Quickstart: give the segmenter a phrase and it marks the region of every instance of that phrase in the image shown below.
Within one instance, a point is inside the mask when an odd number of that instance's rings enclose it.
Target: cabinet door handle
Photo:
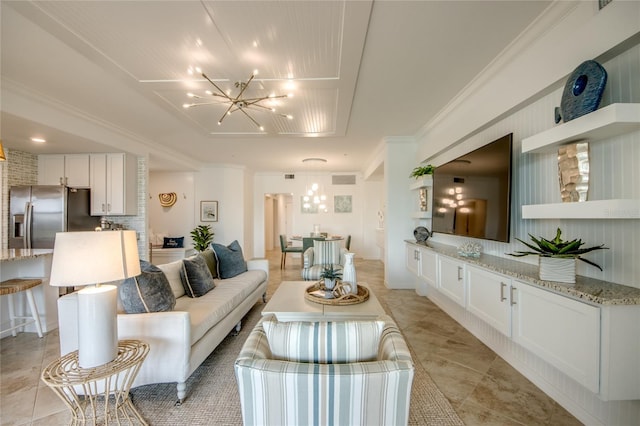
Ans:
[[[105,212],[106,212],[105,208],[105,204],[103,202],[102,205],[102,211]]]
[[[516,288],[512,286],[510,289],[510,305],[516,305],[516,302],[514,296],[514,292],[516,289]]]
[[[107,211],[110,212],[111,211],[111,207],[109,202],[107,205]]]
[[[502,302],[507,300],[507,299],[504,294],[504,289],[506,288],[507,284],[503,282],[501,282],[500,295],[500,301]]]
[[[64,177],[59,177],[59,183],[62,187],[64,185],[63,178]]]
[[[463,279],[461,273],[462,275],[462,269],[464,269],[460,266],[458,266],[458,281],[461,281]]]

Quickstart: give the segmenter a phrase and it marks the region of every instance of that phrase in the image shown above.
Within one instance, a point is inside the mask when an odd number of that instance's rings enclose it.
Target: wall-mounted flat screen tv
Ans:
[[[512,133],[436,168],[433,177],[433,198],[432,231],[440,233],[505,242],[509,242],[510,229],[511,181],[512,149]]]

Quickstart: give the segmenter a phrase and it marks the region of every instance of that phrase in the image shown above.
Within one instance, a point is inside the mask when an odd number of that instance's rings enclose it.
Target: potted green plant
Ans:
[[[336,283],[336,281],[342,277],[342,274],[340,270],[334,268],[333,265],[324,266],[319,278],[324,279],[324,285],[326,289],[332,290]]]
[[[434,173],[435,167],[431,165],[428,165],[424,166],[419,166],[413,169],[409,177],[413,177],[417,179],[423,176],[424,175],[430,175]]]
[[[597,264],[580,256],[593,251],[603,249],[609,249],[603,245],[584,248],[580,247],[585,244],[581,239],[574,239],[570,241],[561,240],[561,229],[558,228],[554,239],[550,240],[541,237],[536,238],[529,234],[529,236],[535,245],[528,243],[517,238],[515,238],[533,251],[517,251],[507,254],[512,256],[519,257],[530,255],[539,255],[539,275],[542,280],[570,283],[575,283],[575,279],[576,259],[596,267],[602,271],[602,268]]]
[[[204,251],[209,245],[213,239],[214,233],[209,225],[200,225],[192,230],[190,234],[192,238],[194,247],[198,252]]]

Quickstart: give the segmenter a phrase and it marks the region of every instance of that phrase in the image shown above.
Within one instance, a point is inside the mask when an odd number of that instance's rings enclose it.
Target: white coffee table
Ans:
[[[283,281],[264,308],[262,312],[263,316],[273,314],[280,321],[320,321],[343,320],[366,320],[375,319],[386,313],[370,288],[368,301],[357,304],[336,306],[311,302],[305,298],[305,289],[313,284],[313,281]],[[358,283],[358,285],[367,287],[366,283]]]

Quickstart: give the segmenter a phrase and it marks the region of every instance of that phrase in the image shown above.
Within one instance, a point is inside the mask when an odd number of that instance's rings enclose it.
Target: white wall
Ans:
[[[185,236],[185,247],[192,247],[190,233],[192,229],[201,224],[210,225],[214,233],[214,241],[226,245],[237,239],[241,245],[246,258],[252,257],[252,241],[245,238],[251,235],[252,228],[246,224],[253,220],[251,199],[246,200],[246,178],[244,168],[233,166],[211,166],[196,172],[150,172],[149,177],[149,190],[147,195],[149,203],[149,227],[156,232],[167,232],[174,236]],[[218,222],[200,222],[200,201],[218,201]],[[159,205],[158,194],[162,192],[176,192],[178,196],[176,204],[169,208],[164,208]]]
[[[164,234],[170,237],[185,237],[185,247],[192,247],[191,230],[195,227],[196,203],[194,188],[195,172],[150,172],[147,198],[149,215],[149,230],[155,234]],[[161,207],[158,194],[174,192],[178,195],[176,203],[170,207]]]
[[[359,257],[379,259],[379,249],[368,241],[373,237],[377,223],[377,209],[373,213],[369,210],[370,200],[365,200],[368,186],[356,172],[356,185],[331,185],[331,172],[316,173],[311,176],[304,173],[296,173],[294,180],[285,180],[283,173],[256,173],[254,180],[254,228],[254,256],[259,257],[264,256],[265,239],[264,234],[265,225],[264,198],[265,194],[282,193],[292,194],[292,215],[291,234],[298,235],[307,235],[312,232],[314,224],[320,224],[321,231],[343,236],[352,235],[351,251]],[[301,208],[301,198],[307,184],[312,180],[319,183],[327,196],[328,213],[302,213]],[[334,213],[334,195],[352,195],[352,213]],[[374,201],[373,205],[379,206],[380,201]]]
[[[384,166],[384,192],[386,201],[385,224],[385,285],[390,288],[397,289],[415,289],[415,279],[406,268],[405,239],[413,239],[413,233],[414,225],[410,219],[414,203],[413,197],[408,188],[410,183],[409,175],[415,164],[416,145],[411,138],[389,138],[386,142],[386,150]]]

